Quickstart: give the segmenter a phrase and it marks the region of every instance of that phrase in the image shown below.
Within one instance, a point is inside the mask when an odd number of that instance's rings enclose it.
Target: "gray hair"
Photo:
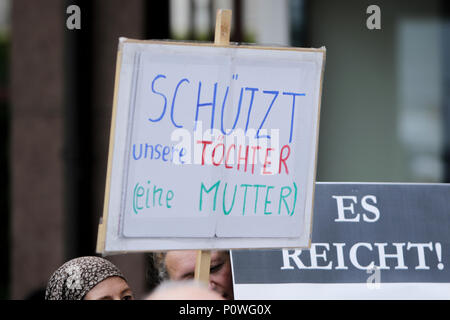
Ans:
[[[153,258],[154,266],[157,272],[157,275],[159,283],[169,280],[169,276],[165,261],[167,253],[168,252],[157,252],[153,253]]]

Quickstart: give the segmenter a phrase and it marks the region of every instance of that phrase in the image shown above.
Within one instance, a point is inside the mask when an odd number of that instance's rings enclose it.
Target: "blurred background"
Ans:
[[[231,41],[273,46],[326,47],[327,52],[321,115],[317,181],[431,182],[450,182],[450,2],[443,0],[411,1],[317,0],[60,0],[0,0],[0,253],[0,299],[21,299],[42,298],[42,290],[53,271],[72,257],[94,254],[99,219],[102,214],[117,45],[120,36],[139,39],[171,39],[213,41],[216,9],[233,9]],[[145,253],[110,257],[125,272],[138,295],[146,292],[154,286],[152,269]],[[381,30],[369,30],[366,26],[367,6],[377,4],[381,10]],[[67,7],[74,4],[81,8],[81,30],[66,29]]]

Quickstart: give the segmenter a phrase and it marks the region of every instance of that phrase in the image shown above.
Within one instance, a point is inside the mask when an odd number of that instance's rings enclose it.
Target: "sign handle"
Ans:
[[[216,16],[215,36],[214,45],[229,45],[230,39],[231,20],[232,14],[232,10],[218,9]],[[211,256],[211,250],[197,250],[197,255],[194,279],[208,285],[209,283],[210,270]]]
[[[209,250],[197,250],[197,256],[196,260],[195,273],[194,277],[196,281],[198,281],[207,285],[209,284],[210,269],[211,257],[211,251]]]
[[[231,19],[232,15],[232,11],[227,9],[219,9],[216,14],[215,37],[214,44],[217,45],[229,45],[230,39]]]

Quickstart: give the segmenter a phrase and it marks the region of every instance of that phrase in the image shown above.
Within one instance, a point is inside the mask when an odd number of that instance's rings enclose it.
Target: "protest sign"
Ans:
[[[450,184],[438,184],[317,183],[316,188],[312,244],[309,250],[292,249],[266,250],[232,250],[232,257],[235,297],[239,299],[450,299]]]
[[[319,116],[325,49],[273,48],[246,46],[219,46],[173,42],[143,41],[120,39],[118,56],[108,171],[103,221],[99,228],[98,251],[102,253],[178,249],[303,247],[309,246],[316,165]]]

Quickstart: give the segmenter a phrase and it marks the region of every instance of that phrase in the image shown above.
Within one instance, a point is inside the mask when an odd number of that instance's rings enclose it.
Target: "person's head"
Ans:
[[[166,253],[160,253],[156,255],[156,260],[159,266],[160,274],[163,279],[178,280],[188,280],[194,278],[195,269],[197,254],[197,250],[178,250],[176,251],[169,251]],[[228,251],[211,251],[210,278],[209,287],[220,294],[224,299],[234,299],[233,289],[231,269],[231,265]]]
[[[46,300],[128,300],[133,299],[133,294],[122,272],[113,264],[109,261],[99,257],[89,256],[87,257],[81,257],[70,260],[57,269],[50,278],[47,285],[45,297]]]
[[[161,283],[145,300],[223,300],[224,298],[218,293],[210,289],[206,286],[196,281],[191,280],[179,281],[172,281],[168,280]]]

